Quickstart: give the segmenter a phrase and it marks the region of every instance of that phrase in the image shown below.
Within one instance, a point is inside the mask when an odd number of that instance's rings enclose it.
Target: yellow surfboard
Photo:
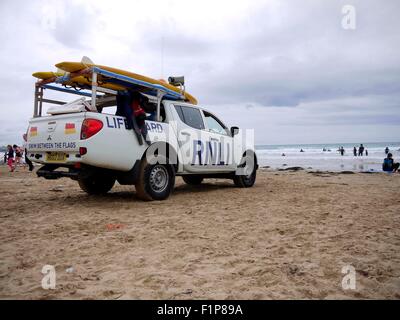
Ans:
[[[57,77],[62,76],[66,73],[55,72],[50,72],[52,71],[48,72],[36,72],[31,75],[39,79],[44,80],[48,79],[52,77]]]
[[[74,86],[80,86],[84,85],[91,86],[92,82],[87,78],[83,76],[79,76],[71,79],[71,80],[64,83],[65,85]],[[62,72],[38,72],[31,74],[35,77],[42,80],[46,80],[53,77],[58,77],[62,76],[66,73],[65,72],[61,73]],[[126,88],[117,84],[103,83],[99,81],[97,86],[109,89],[118,91],[119,90],[125,90]]]
[[[148,83],[160,85],[168,89],[176,92],[181,93],[180,88],[176,87],[165,82],[141,75],[127,71],[106,66],[88,63],[78,62],[63,62],[56,64],[56,67],[67,72],[76,72],[83,69],[90,67],[97,67],[101,69],[122,75],[133,78],[137,80],[148,82]],[[193,104],[197,104],[197,99],[188,93],[186,91],[184,94],[185,100]],[[107,85],[112,85],[110,84],[105,84],[104,87]]]

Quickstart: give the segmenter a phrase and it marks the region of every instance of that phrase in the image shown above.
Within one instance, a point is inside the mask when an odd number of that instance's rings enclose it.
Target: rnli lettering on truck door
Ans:
[[[230,161],[230,145],[222,143],[218,141],[206,141],[204,142],[200,140],[193,140],[193,151],[191,165],[214,165],[221,166],[228,165]]]

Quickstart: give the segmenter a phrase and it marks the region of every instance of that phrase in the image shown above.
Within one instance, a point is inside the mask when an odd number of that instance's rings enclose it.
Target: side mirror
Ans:
[[[230,128],[231,135],[232,137],[236,135],[236,133],[237,135],[239,131],[239,127],[234,126]]]

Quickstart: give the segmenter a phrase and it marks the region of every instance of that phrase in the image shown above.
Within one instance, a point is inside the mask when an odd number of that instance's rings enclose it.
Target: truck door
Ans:
[[[236,166],[234,165],[233,152],[233,139],[229,130],[216,116],[207,111],[203,110],[203,114],[205,122],[206,130],[209,135],[209,139],[207,142],[205,153],[206,155],[205,159],[208,168],[214,171],[230,171],[235,170]]]
[[[208,134],[205,130],[204,120],[200,108],[174,104],[174,108],[178,116],[177,121],[177,136],[183,162],[184,170],[189,172],[200,173],[205,170],[205,167],[203,159],[203,155],[205,142],[208,138]]]

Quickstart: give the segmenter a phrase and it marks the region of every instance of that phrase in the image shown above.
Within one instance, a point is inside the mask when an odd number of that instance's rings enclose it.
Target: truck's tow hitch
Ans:
[[[59,166],[51,165],[45,165],[37,171],[37,173],[38,177],[42,177],[46,179],[58,179],[63,177],[67,177],[75,180],[79,178],[78,177],[81,171],[71,168],[70,167],[68,171],[57,171],[55,170],[59,168]]]

